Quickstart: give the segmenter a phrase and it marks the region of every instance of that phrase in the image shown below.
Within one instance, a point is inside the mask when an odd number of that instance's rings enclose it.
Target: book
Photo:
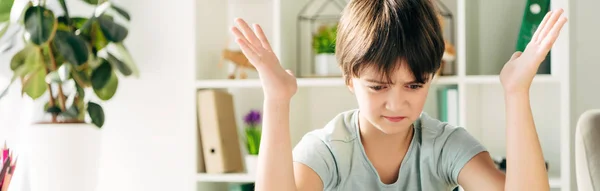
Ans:
[[[448,87],[441,87],[438,91],[438,110],[439,120],[443,122],[447,122],[452,125],[458,126],[459,118],[458,89],[452,85]]]

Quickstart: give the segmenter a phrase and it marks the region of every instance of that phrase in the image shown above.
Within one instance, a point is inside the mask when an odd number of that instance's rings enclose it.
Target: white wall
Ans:
[[[115,98],[106,104],[107,120],[104,130],[103,161],[100,190],[112,191],[121,190],[126,191],[135,190],[158,191],[168,190],[189,191],[194,189],[194,178],[196,167],[195,139],[196,129],[194,102],[195,58],[195,38],[196,34],[195,17],[196,0],[182,0],[172,1],[153,0],[149,1],[123,1],[122,5],[129,10],[132,18],[127,44],[141,70],[141,79],[120,80],[120,88]]]
[[[571,140],[574,141],[574,135],[577,119],[583,112],[589,109],[600,108],[600,78],[597,73],[600,71],[600,61],[598,55],[597,57],[600,44],[600,21],[598,21],[597,9],[600,7],[600,1],[594,0],[578,0],[576,1],[571,1],[570,7],[571,9],[571,16],[570,20],[571,30],[571,77],[571,121],[572,127]],[[576,182],[574,168],[572,174],[572,180],[573,190],[576,190]],[[575,166],[574,158],[572,158],[572,167]],[[573,146],[571,150],[574,154]]]

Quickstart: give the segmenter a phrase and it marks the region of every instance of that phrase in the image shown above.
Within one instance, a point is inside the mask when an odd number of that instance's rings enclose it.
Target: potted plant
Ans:
[[[337,29],[337,24],[331,25],[321,25],[317,31],[313,36],[313,49],[316,55],[315,58],[315,74],[319,76],[338,76],[342,74],[341,70],[338,66],[335,55],[335,44]]]
[[[116,94],[120,76],[138,76],[138,70],[123,42],[129,31],[117,21],[129,21],[130,17],[125,10],[106,0],[82,0],[89,3],[91,12],[85,16],[71,16],[64,0],[55,2],[61,10],[51,10],[45,0],[30,2],[21,10],[16,10],[23,6],[13,6],[15,0],[0,0],[0,44],[7,45],[8,49],[0,49],[0,53],[6,53],[9,49],[20,48],[8,64],[1,63],[0,67],[9,67],[14,72],[9,85],[4,89],[0,89],[0,99],[8,93],[10,85],[20,81],[21,87],[21,96],[28,97],[37,102],[46,103],[42,112],[48,117],[32,124],[26,131],[28,135],[26,142],[29,151],[27,155],[30,160],[29,169],[32,190],[56,191],[61,190],[94,190],[96,186],[98,165],[100,156],[100,128],[104,125],[105,115],[99,102],[109,100]],[[10,20],[11,11],[21,11],[20,18]],[[9,37],[6,32],[9,27],[15,27],[17,32]],[[19,46],[20,41],[23,46]]]
[[[244,120],[245,126],[244,131],[245,129],[245,135],[246,145],[248,153],[245,157],[245,160],[247,171],[250,175],[256,172],[257,157],[259,152],[261,136],[261,126],[260,128],[261,120],[261,113],[256,110],[252,110],[247,114],[245,115]]]

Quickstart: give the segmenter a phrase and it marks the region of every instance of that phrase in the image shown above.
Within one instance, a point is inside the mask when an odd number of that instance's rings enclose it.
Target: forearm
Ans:
[[[507,125],[506,129],[507,151],[507,173],[506,177],[505,190],[532,190],[536,191],[541,190],[549,190],[548,178],[542,151],[535,127],[531,110],[528,93],[509,93],[505,95],[506,113]]]
[[[259,150],[258,163],[258,168],[256,182],[256,191],[269,191],[274,190],[278,191],[282,190],[291,191],[296,189],[294,178],[291,140],[289,123],[290,105],[290,101],[273,101],[265,100],[264,107],[264,114],[262,132],[262,136]]]

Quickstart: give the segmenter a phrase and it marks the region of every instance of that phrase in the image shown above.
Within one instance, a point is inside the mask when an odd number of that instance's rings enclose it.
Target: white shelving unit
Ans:
[[[424,111],[435,117],[438,113],[436,91],[439,87],[454,86],[458,87],[459,125],[464,127],[487,147],[494,158],[506,156],[506,147],[504,99],[498,74],[503,65],[513,53],[526,1],[517,0],[499,1],[475,0],[442,0],[452,11],[455,17],[456,41],[457,52],[456,75],[437,77],[434,81]],[[296,16],[300,9],[309,0],[230,0],[228,1],[213,1],[198,6],[200,14],[197,19],[199,26],[207,26],[198,37],[197,78],[194,89],[226,89],[234,95],[236,114],[240,118],[248,109],[262,109],[262,93],[260,83],[255,72],[249,71],[249,79],[233,80],[225,79],[229,69],[217,67],[222,49],[228,47],[232,49],[238,48],[231,39],[227,45],[228,32],[234,17],[242,17],[253,23],[262,24],[284,68],[295,68],[295,64]],[[531,88],[531,103],[533,113],[545,158],[549,163],[549,179],[552,190],[570,191],[571,185],[569,137],[570,133],[569,72],[569,27],[567,22],[551,53],[551,73],[537,75]],[[341,76],[340,78],[298,78],[299,92],[293,97],[291,127],[293,145],[307,132],[313,129],[320,128],[337,113],[357,107],[355,99],[348,91]],[[253,182],[255,176],[243,173],[223,174],[218,175],[199,173],[195,179],[199,182],[198,189],[214,188],[212,184]],[[551,7],[562,7],[568,17],[569,9],[568,0],[551,0]]]

